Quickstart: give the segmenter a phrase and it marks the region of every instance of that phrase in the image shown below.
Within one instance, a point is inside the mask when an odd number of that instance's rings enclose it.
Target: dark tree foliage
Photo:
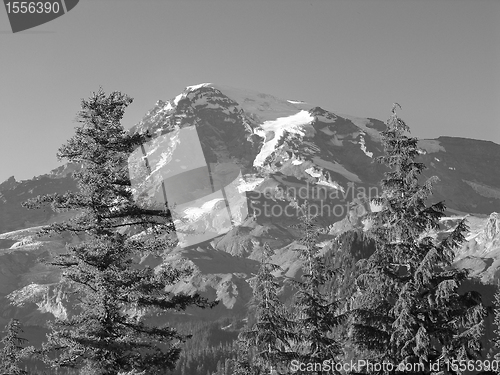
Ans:
[[[357,294],[357,285],[356,281],[361,272],[359,260],[372,256],[375,249],[374,241],[364,234],[362,230],[350,230],[339,235],[326,251],[324,256],[327,269],[331,269],[338,270],[335,276],[326,281],[322,288],[331,300],[339,300],[338,312],[349,316],[355,302]],[[335,337],[342,338],[344,355],[342,359],[343,363],[350,363],[351,359],[355,359],[356,357],[352,342],[344,339],[348,337],[349,331],[349,325],[345,322],[335,328],[334,333]]]
[[[38,208],[49,203],[55,211],[76,210],[76,216],[62,223],[53,224],[42,229],[41,235],[69,232],[84,238],[83,242],[67,246],[67,252],[52,260],[50,264],[60,267],[63,272],[62,282],[74,303],[74,313],[65,319],[57,319],[51,325],[51,332],[43,349],[44,360],[52,367],[80,368],[83,373],[109,375],[144,371],[148,374],[164,374],[166,370],[174,368],[179,357],[181,345],[188,337],[167,326],[161,327],[148,324],[145,318],[147,314],[173,310],[183,310],[190,306],[208,307],[214,305],[198,295],[173,294],[165,292],[165,287],[175,283],[190,275],[190,269],[174,269],[162,261],[161,254],[173,247],[171,214],[166,207],[138,206],[134,198],[128,171],[127,159],[130,153],[149,138],[149,134],[131,134],[124,130],[120,122],[126,108],[133,100],[120,92],[113,92],[108,96],[101,89],[87,100],[83,100],[77,117],[80,124],[72,138],[58,150],[58,158],[81,165],[81,170],[74,173],[80,192],[39,196],[25,203],[27,208]],[[148,255],[157,258],[160,265],[154,269],[140,264],[140,258]]]
[[[237,345],[237,356],[233,363],[233,370],[232,375],[259,375],[259,369],[255,364],[251,363],[251,359],[249,353],[249,343],[244,340],[238,340]]]
[[[295,304],[294,319],[296,323],[298,338],[294,350],[299,361],[303,363],[322,363],[329,360],[330,366],[335,366],[336,361],[342,357],[343,351],[343,344],[332,332],[344,323],[347,315],[339,313],[340,301],[325,290],[324,285],[335,276],[335,270],[327,267],[324,256],[319,254],[318,241],[318,235],[322,230],[315,222],[315,217],[310,214],[307,201],[302,207],[304,215],[300,218],[301,222],[297,226],[303,233],[299,242],[301,246],[300,255],[304,262],[302,269],[303,273],[300,281],[292,281],[297,290],[295,294]]]
[[[494,320],[495,334],[497,335],[496,339],[494,343],[498,351],[495,355],[495,360],[499,361],[500,364],[500,283],[498,284],[497,285],[497,289],[494,296]],[[498,366],[498,372],[500,375],[500,366]]]
[[[439,219],[444,215],[445,205],[441,202],[426,206],[426,200],[432,193],[432,185],[437,178],[430,178],[421,185],[418,180],[426,165],[415,161],[419,153],[417,139],[406,136],[410,129],[397,115],[395,105],[385,131],[381,133],[385,154],[377,160],[390,168],[381,183],[382,195],[373,201],[382,209],[369,215],[373,225],[369,233],[376,242],[376,251],[363,265],[364,272],[357,280],[359,292],[356,298],[356,311],[352,329],[352,339],[364,357],[376,362],[389,362],[394,365],[419,364],[417,373],[427,374],[431,372],[429,364],[439,362],[439,371],[445,371],[452,360],[479,359],[481,347],[480,340],[485,312],[478,292],[458,293],[458,289],[467,276],[467,271],[452,269],[454,251],[464,240],[464,234],[468,229],[464,218],[444,239],[438,241],[432,237],[432,232],[440,228]]]
[[[26,355],[26,349],[24,346],[27,340],[19,336],[23,333],[20,321],[16,319],[11,319],[5,328],[4,336],[0,342],[1,345],[0,350],[0,375],[27,375],[28,373],[20,368],[20,362]]]
[[[352,296],[356,293],[356,281],[360,272],[359,261],[370,257],[375,250],[374,241],[367,236],[360,230],[350,230],[339,235],[331,245],[324,255],[326,267],[330,269],[340,270],[335,277],[326,281],[323,288],[325,292],[329,292],[333,298],[339,299],[342,303],[341,311],[349,311],[352,300]]]
[[[290,352],[290,343],[297,340],[297,336],[294,332],[294,322],[288,317],[288,313],[280,299],[279,295],[280,285],[277,279],[273,273],[279,271],[280,267],[270,262],[270,258],[274,253],[266,242],[263,249],[263,254],[260,268],[255,281],[254,290],[254,296],[251,303],[255,306],[256,321],[250,330],[243,331],[240,335],[240,340],[255,349],[254,362],[261,369],[262,373],[267,373],[270,369],[275,368],[283,362],[289,362],[293,357],[293,353]]]

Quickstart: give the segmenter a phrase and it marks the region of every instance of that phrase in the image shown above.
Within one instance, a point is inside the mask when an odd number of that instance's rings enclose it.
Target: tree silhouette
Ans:
[[[280,267],[272,263],[270,259],[273,253],[267,242],[263,248],[261,265],[255,281],[253,303],[255,306],[256,322],[250,330],[244,331],[240,334],[240,340],[255,349],[254,362],[261,369],[262,373],[266,373],[275,368],[283,362],[291,360],[290,341],[297,341],[297,336],[294,332],[294,322],[287,316],[288,314],[279,296],[280,285],[273,273],[281,269]],[[244,369],[249,370],[242,365],[240,371]]]
[[[73,175],[78,182],[79,192],[39,196],[25,203],[27,208],[37,208],[50,204],[55,211],[76,210],[76,216],[62,223],[55,223],[42,229],[40,235],[68,232],[83,239],[80,243],[68,245],[67,252],[56,257],[49,263],[62,268],[62,283],[68,295],[75,303],[70,317],[57,319],[51,325],[52,330],[43,348],[46,362],[53,367],[75,367],[92,374],[113,375],[120,373],[133,373],[164,374],[166,370],[173,369],[178,359],[182,344],[188,337],[167,326],[156,326],[147,320],[148,315],[185,309],[191,306],[210,307],[214,305],[198,295],[171,294],[165,291],[166,287],[186,278],[192,271],[187,268],[175,268],[162,262],[162,255],[174,246],[173,228],[168,209],[153,202],[148,206],[139,207],[134,198],[128,171],[127,158],[133,150],[149,139],[149,134],[131,134],[124,130],[120,122],[126,108],[133,100],[119,91],[106,95],[101,89],[87,100],[82,100],[82,106],[77,118],[80,123],[75,135],[59,149],[58,157],[80,165],[81,169]],[[153,268],[141,265],[140,260],[146,256],[156,259],[159,266]]]
[[[27,340],[19,336],[23,332],[20,321],[16,319],[11,319],[4,330],[5,335],[0,342],[3,346],[0,350],[0,375],[27,375],[28,373],[19,367],[20,362],[26,355],[26,350],[24,346]]]
[[[298,242],[302,247],[298,250],[304,263],[302,268],[303,272],[300,282],[296,280],[292,282],[296,289],[294,300],[294,316],[299,338],[296,343],[294,350],[298,359],[303,363],[313,363],[318,364],[327,363],[331,367],[317,373],[336,373],[333,368],[343,355],[343,344],[339,338],[334,335],[334,330],[339,327],[346,321],[347,314],[339,312],[340,300],[324,289],[325,284],[335,277],[336,270],[327,267],[325,257],[319,253],[318,242],[318,236],[322,230],[315,222],[315,216],[310,214],[309,206],[307,200],[301,207],[303,214],[300,218],[300,222],[296,227],[302,231],[302,236]]]
[[[467,276],[467,271],[454,269],[452,265],[454,251],[463,241],[467,226],[464,218],[443,240],[436,240],[431,234],[440,228],[439,219],[444,215],[445,205],[440,202],[426,206],[426,200],[432,193],[432,184],[437,180],[434,176],[420,185],[419,178],[426,165],[415,160],[419,153],[417,139],[406,136],[410,128],[397,116],[395,103],[386,130],[381,133],[385,152],[378,160],[390,169],[381,183],[382,195],[373,200],[381,209],[369,215],[372,226],[369,233],[376,242],[376,251],[363,265],[364,271],[357,281],[360,292],[356,298],[356,311],[352,329],[352,339],[365,357],[380,363],[386,361],[395,366],[412,366],[419,370],[412,373],[431,374],[430,363],[439,363],[439,372],[451,367],[453,360],[480,358],[480,340],[485,312],[478,292],[460,294],[458,289]],[[383,373],[398,373],[397,368]]]

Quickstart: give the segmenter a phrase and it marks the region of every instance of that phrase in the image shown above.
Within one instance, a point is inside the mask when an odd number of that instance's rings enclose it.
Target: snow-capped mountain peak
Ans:
[[[383,153],[380,132],[386,128],[384,122],[370,118],[361,118],[330,111],[299,100],[289,100],[256,91],[212,83],[201,83],[186,87],[181,93],[169,100],[159,102],[135,128],[139,131],[148,130],[153,133],[163,134],[185,126],[197,126],[203,134],[205,147],[211,147],[208,163],[233,162],[241,166],[244,178],[263,170],[273,173],[279,173],[301,179],[313,180],[316,184],[325,181],[347,192],[347,182],[376,184],[384,168],[374,161]],[[449,151],[457,141],[445,137],[437,140],[419,140],[422,160],[431,168],[438,170],[464,188],[459,191],[468,189],[466,181],[476,181],[477,177],[460,178],[465,168],[458,167],[459,163],[466,164],[466,160],[448,162],[447,154],[457,154]],[[478,204],[485,208],[494,202],[467,202],[458,197],[452,201],[468,205],[454,208],[466,211],[480,212]],[[437,194],[446,193],[437,186]],[[483,185],[495,186],[494,180]],[[491,149],[492,145],[484,145],[485,149]],[[313,176],[306,171],[314,170]],[[467,145],[463,144],[458,148],[463,149]],[[442,161],[436,162],[434,157]]]
[[[161,181],[165,181],[169,201],[179,198],[178,207],[188,222],[210,224],[196,229],[207,232],[223,228],[200,246],[174,250],[167,261],[189,260],[198,272],[189,284],[175,286],[191,291],[200,290],[216,294],[228,309],[243,308],[252,295],[248,280],[257,270],[256,256],[266,241],[276,250],[275,260],[285,270],[287,277],[293,277],[300,264],[293,249],[297,233],[291,229],[295,219],[288,215],[286,197],[307,199],[322,210],[318,218],[331,235],[362,222],[362,214],[376,207],[366,207],[355,201],[378,192],[379,183],[387,169],[374,160],[384,152],[379,133],[386,128],[382,121],[339,114],[302,101],[281,99],[272,95],[210,83],[187,86],[181,93],[168,100],[160,100],[131,131],[148,131],[155,136],[143,146],[137,159],[148,158],[151,173],[162,171]],[[441,137],[435,140],[421,140],[419,160],[429,168],[423,177],[437,176],[442,179],[434,185],[433,201],[445,200],[450,212],[457,211],[457,220],[467,213],[486,214],[490,216],[468,218],[472,228],[466,248],[462,249],[459,260],[464,267],[475,268],[484,280],[498,280],[500,265],[500,216],[491,212],[500,212],[500,146],[491,142],[449,137]],[[78,189],[71,175],[79,166],[64,165],[48,174],[24,181],[16,181],[13,177],[0,186],[0,261],[7,265],[0,272],[0,288],[3,296],[27,286],[32,295],[39,293],[39,310],[59,314],[60,289],[55,287],[59,274],[37,263],[39,257],[61,253],[68,242],[67,238],[45,238],[35,242],[29,239],[36,230],[35,226],[72,218],[66,212],[54,214],[48,210],[25,211],[20,205],[26,199],[45,194],[65,192]],[[228,190],[226,181],[208,180],[206,185],[201,184],[196,173],[186,173],[196,159],[200,170],[206,167],[214,174],[233,182]],[[224,203],[237,198],[247,199],[249,209],[235,210]],[[195,129],[199,138],[185,143],[185,136],[178,142],[175,134],[184,132]],[[20,313],[3,303],[0,320]],[[50,288],[34,288],[31,283],[42,284],[52,283]],[[202,146],[195,154],[195,147],[176,147],[183,144]],[[265,204],[274,209],[265,214]],[[29,308],[26,316],[36,316]],[[210,214],[224,211],[224,216]],[[175,177],[166,170],[177,172]],[[225,195],[219,194],[223,186]],[[151,177],[144,180],[154,182]]]
[[[310,110],[313,106],[301,101],[284,100],[271,95],[251,90],[232,87],[230,86],[211,83],[202,83],[186,87],[183,92],[175,97],[172,104],[177,105],[182,99],[194,94],[199,90],[205,88],[211,88],[219,91],[238,104],[240,108],[262,122],[274,120],[281,117],[288,117],[302,110]]]

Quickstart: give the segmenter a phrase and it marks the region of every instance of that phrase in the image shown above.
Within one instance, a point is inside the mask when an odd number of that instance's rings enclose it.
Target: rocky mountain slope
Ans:
[[[340,114],[303,102],[280,99],[270,95],[210,84],[202,84],[187,88],[175,98],[167,101],[159,101],[131,131],[148,131],[157,136],[190,126],[196,126],[208,165],[228,163],[238,166],[243,178],[238,181],[238,190],[248,197],[248,216],[239,225],[217,237],[191,247],[179,247],[164,256],[163,262],[188,262],[196,271],[189,283],[176,286],[175,290],[197,290],[222,301],[215,311],[206,313],[214,316],[244,312],[251,295],[250,281],[257,269],[261,246],[267,241],[275,251],[274,259],[290,278],[300,273],[300,263],[294,250],[299,233],[292,227],[300,213],[288,199],[308,200],[317,208],[322,224],[328,229],[321,241],[326,252],[338,233],[363,225],[363,214],[373,208],[363,200],[377,195],[379,182],[386,170],[374,160],[383,153],[379,132],[386,127],[381,120],[358,118]],[[71,236],[36,238],[37,226],[64,219],[69,213],[56,214],[48,210],[29,211],[21,207],[21,202],[36,195],[77,189],[71,174],[78,166],[65,165],[45,175],[24,181],[17,181],[12,177],[0,185],[0,325],[13,316],[21,317],[27,325],[42,325],[48,317],[65,315],[70,304],[62,286],[58,284],[59,271],[44,264],[40,261],[63,251],[66,244],[80,240]],[[500,145],[490,142],[451,137],[441,137],[437,139],[420,141],[421,153],[420,160],[428,166],[425,176],[437,175],[441,180],[435,185],[433,200],[446,200],[449,218],[443,221],[443,230],[468,213],[471,229],[467,244],[457,255],[456,266],[470,268],[484,283],[493,283],[499,278],[500,252],[499,216],[493,212],[500,212]],[[142,259],[154,266],[163,260]]]

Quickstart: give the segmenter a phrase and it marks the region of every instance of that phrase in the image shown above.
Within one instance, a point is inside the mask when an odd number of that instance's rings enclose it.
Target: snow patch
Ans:
[[[299,160],[292,160],[292,165],[300,165],[304,162],[303,161]]]
[[[186,89],[188,91],[193,91],[203,87],[209,86],[212,84],[210,83],[202,83],[197,85],[187,86]]]
[[[309,123],[315,119],[313,118],[308,111],[303,110],[291,116],[277,118],[276,120],[270,121],[265,121],[260,127],[264,132],[266,140],[259,153],[254,160],[254,166],[263,166],[264,162],[268,156],[272,154],[275,150],[278,142],[284,134],[285,132],[294,133],[304,136],[305,134],[300,127]],[[255,133],[262,136],[262,131],[256,131]]]
[[[287,102],[291,103],[292,104],[302,104],[306,102],[301,101],[287,100]]]
[[[435,157],[434,159],[438,162],[440,162],[440,159],[439,159]]]
[[[360,138],[360,147],[363,152],[369,157],[372,158],[374,153],[367,151],[364,138],[362,135]]]
[[[24,229],[17,230],[0,234],[0,239],[7,239],[19,241],[23,239],[27,236],[36,235],[41,228],[43,228],[43,226],[35,226],[37,227],[32,227]]]
[[[6,297],[11,300],[14,305],[19,306],[24,306],[28,302],[34,302],[40,295],[47,294],[49,291],[50,285],[42,285],[32,283],[18,290],[12,292]]]
[[[345,193],[345,191],[343,187],[338,184],[339,183],[323,180],[318,182],[317,181],[317,185],[321,185],[333,188],[337,190],[339,190]]]
[[[19,290],[15,290],[6,297],[11,300],[11,303],[17,306],[23,306],[27,303],[34,303],[38,306],[38,310],[42,313],[52,313],[56,318],[65,319],[67,318],[67,311],[63,304],[64,295],[60,289],[54,290],[51,294],[50,285],[43,285],[31,283]]]
[[[348,179],[354,182],[361,182],[360,178],[355,174],[349,171],[343,166],[341,164],[329,162],[317,157],[313,157],[313,161],[315,164],[332,171],[342,175]]]
[[[243,180],[237,187],[238,191],[240,194],[245,192],[254,190],[255,188],[256,187],[264,181],[264,178],[259,178],[253,181],[247,181]]]
[[[200,207],[188,207],[188,208],[184,210],[185,218],[192,220],[197,220],[202,217],[206,214],[211,212],[213,211],[215,206],[220,202],[224,200],[223,198],[217,198],[206,202]]]
[[[174,100],[173,101],[175,105],[178,105],[178,102],[183,98],[184,94],[182,93],[178,95],[174,98]]]
[[[313,177],[318,178],[322,176],[322,173],[320,172],[315,171],[315,168],[313,167],[311,167],[305,170],[305,172],[309,174],[309,175]]]

